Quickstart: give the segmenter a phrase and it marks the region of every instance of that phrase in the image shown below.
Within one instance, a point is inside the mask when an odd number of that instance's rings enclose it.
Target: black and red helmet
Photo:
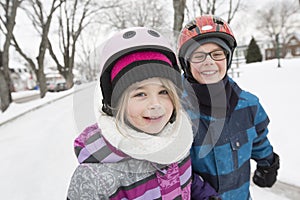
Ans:
[[[178,54],[180,63],[185,73],[185,74],[189,74],[189,65],[187,61],[188,55],[186,55],[192,52],[188,51],[190,47],[197,42],[199,43],[203,40],[208,41],[206,42],[212,41],[215,39],[220,40],[225,43],[231,52],[230,53],[232,54],[237,45],[234,35],[228,23],[219,17],[211,15],[205,15],[196,18],[185,26],[181,31],[179,35],[178,42]],[[227,68],[229,68],[231,64],[232,57],[231,55],[227,60]]]

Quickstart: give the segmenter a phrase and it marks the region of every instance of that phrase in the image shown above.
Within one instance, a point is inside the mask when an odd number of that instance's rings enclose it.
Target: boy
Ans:
[[[250,159],[254,159],[257,163],[257,167],[255,171],[253,179],[254,183],[261,187],[270,187],[275,183],[279,166],[279,156],[273,152],[273,148],[267,137],[269,120],[268,117],[256,96],[241,89],[232,79],[228,77],[227,72],[230,67],[234,50],[237,44],[234,36],[228,24],[223,20],[215,16],[209,15],[198,17],[184,27],[179,36],[179,60],[184,72],[184,77],[193,89],[187,92],[189,97],[195,94],[199,108],[198,107],[188,111],[194,123],[199,123],[198,130],[194,130],[195,137],[191,150],[192,164],[194,172],[198,173],[216,189],[223,199],[237,200],[247,199],[251,199],[249,190],[250,180]]]

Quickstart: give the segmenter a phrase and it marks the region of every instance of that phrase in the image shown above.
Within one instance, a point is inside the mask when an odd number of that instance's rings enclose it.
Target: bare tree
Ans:
[[[276,35],[280,33],[281,43],[285,44],[287,39],[299,26],[299,20],[300,10],[296,5],[295,7],[296,1],[277,1],[271,5],[267,5],[261,10],[257,14],[259,19],[257,27],[262,33],[272,39],[274,47],[276,44]]]
[[[4,16],[0,15],[0,28],[2,32],[5,36],[5,39],[3,47],[3,51],[0,56],[1,56],[0,61],[1,59],[0,70],[0,101],[1,111],[4,112],[9,106],[12,101],[11,93],[12,85],[10,77],[9,64],[9,53],[10,43],[13,36],[13,32],[18,8],[22,2],[22,0],[16,0],[10,1],[8,0],[4,1],[0,0],[1,8],[0,10],[3,10]]]
[[[25,53],[17,42],[17,38],[13,37],[13,44],[16,50],[29,64],[35,73],[37,77],[40,90],[40,95],[42,99],[47,91],[46,84],[46,80],[44,72],[44,62],[46,51],[48,47],[48,36],[50,29],[50,27],[54,13],[61,5],[65,0],[53,0],[50,4],[50,10],[48,15],[44,8],[46,7],[41,0],[28,0],[29,5],[32,10],[29,9],[29,7],[26,7],[27,14],[31,20],[35,28],[41,36],[41,40],[39,46],[38,56],[36,57],[37,61],[37,64]]]
[[[243,0],[231,0],[227,1],[221,0],[193,0],[193,7],[194,13],[192,17],[193,18],[196,16],[200,15],[209,14],[221,16],[227,16],[226,18],[228,23],[230,23],[233,19],[236,14],[239,10],[242,5],[241,2]]]
[[[157,30],[166,37],[173,38],[173,34],[170,15],[169,17],[168,12],[168,4],[162,1],[137,0],[112,0],[116,2],[115,7],[102,12],[98,22],[103,27],[107,28],[103,30],[110,34],[113,31],[131,27],[141,26],[153,28]]]
[[[112,33],[117,30],[123,29],[128,27],[139,26],[143,26],[152,27],[156,29],[163,28],[161,29],[167,30],[168,33],[171,33],[171,27],[166,19],[168,16],[165,7],[162,3],[157,1],[137,0],[110,0],[106,2],[101,1],[101,5],[97,7],[99,11],[95,17],[94,15],[95,22],[96,23],[92,22],[92,26],[88,26],[83,32],[83,35],[88,35],[88,39],[83,36],[80,41],[81,45],[77,52],[77,56],[76,57],[81,59],[81,63],[77,64],[78,68],[83,71],[89,79],[94,78],[97,72],[98,68],[97,64],[99,59],[98,49],[101,42]],[[83,66],[85,67],[83,70]]]
[[[130,7],[130,2],[124,2],[123,4],[117,0],[114,0],[115,5],[116,6],[112,8],[107,10],[100,14],[98,22],[100,24],[104,24],[109,27],[113,29],[117,29],[117,30],[126,28],[127,27],[128,27],[127,23],[130,23],[126,20],[128,20],[127,16],[129,15],[126,8],[129,7]]]
[[[105,24],[111,28],[118,29],[123,29],[128,27],[137,26],[146,26],[156,28],[158,29],[162,27],[166,28],[171,28],[166,21],[167,15],[165,8],[161,2],[157,1],[139,0],[140,1],[134,0],[122,0],[115,3],[116,7],[109,9],[102,13],[104,15],[99,23]]]
[[[91,0],[84,1],[76,0],[72,1],[66,1],[60,9],[60,13],[58,21],[59,21],[59,25],[58,30],[59,28],[60,47],[61,53],[63,57],[63,64],[60,63],[56,54],[51,45],[49,45],[49,50],[50,54],[55,62],[60,73],[66,80],[68,89],[74,85],[73,80],[74,76],[73,69],[75,65],[75,61],[76,45],[79,38],[84,28],[88,26],[92,19],[92,16],[99,11],[99,7]]]
[[[235,5],[233,2],[233,0],[230,0],[229,3],[229,8],[227,17],[227,21],[230,25],[230,23],[238,11],[240,7],[241,3],[241,0],[238,0]]]
[[[173,28],[175,41],[178,36],[180,31],[181,31],[183,22],[184,22],[184,13],[186,5],[186,0],[173,0],[174,16],[174,21]]]
[[[86,37],[82,34],[79,41],[80,47],[80,52],[78,52],[79,62],[79,63],[76,67],[79,71],[80,73],[86,80],[91,81],[95,80],[96,77],[98,73],[98,66],[95,57],[97,57],[96,49],[100,42],[99,39],[100,39],[99,35],[101,34],[101,29],[97,28],[94,29],[92,28],[87,31],[87,35],[90,35],[89,39],[90,43],[86,41]],[[99,61],[98,58],[97,61]]]

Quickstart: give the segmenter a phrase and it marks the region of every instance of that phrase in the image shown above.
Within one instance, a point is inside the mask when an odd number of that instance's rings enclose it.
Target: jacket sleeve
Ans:
[[[267,136],[268,132],[268,125],[270,121],[265,111],[257,99],[257,103],[255,107],[252,107],[252,109],[254,120],[254,124],[257,135],[253,142],[253,146],[251,158],[257,161],[259,160],[262,161],[263,159],[268,157],[273,154],[273,148]]]
[[[276,182],[277,178],[278,171],[280,163],[279,162],[279,156],[273,152],[273,148],[269,141],[267,137],[268,131],[269,118],[261,105],[257,100],[257,105],[254,111],[254,122],[255,128],[257,135],[253,142],[252,158],[257,162],[256,170],[254,171],[253,182],[257,185],[261,187],[272,187],[275,182]]]
[[[220,200],[218,193],[215,190],[209,183],[204,181],[200,176],[194,173],[193,174],[193,178],[191,190],[191,199],[194,200]]]
[[[105,195],[106,191],[105,187],[101,184],[100,177],[96,175],[99,173],[95,173],[96,168],[99,167],[99,164],[81,164],[76,168],[75,172],[74,172],[70,182],[67,195],[67,199],[70,200],[86,199],[101,200],[108,199],[108,195]]]

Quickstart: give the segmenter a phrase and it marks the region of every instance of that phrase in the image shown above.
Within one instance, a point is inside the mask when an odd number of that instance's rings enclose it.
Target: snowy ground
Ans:
[[[83,128],[94,121],[93,104],[94,84],[79,86],[73,90],[56,93],[47,93],[45,98],[21,104],[12,104],[5,113],[0,113],[0,157],[1,163],[0,177],[1,199],[18,200],[56,200],[65,199],[68,186],[71,176],[77,164],[73,150],[73,140]],[[300,99],[300,81],[299,77],[300,71],[300,59],[282,60],[282,68],[277,68],[277,60],[240,66],[241,74],[239,78],[233,78],[239,83],[241,87],[256,94],[260,99],[271,120],[269,136],[275,150],[281,156],[281,166],[278,177],[280,181],[300,187],[299,173],[296,168],[300,165],[300,160],[296,154],[300,139],[297,129],[297,121],[300,110],[298,103]],[[263,189],[252,185],[251,190],[253,199],[268,199],[277,200],[292,199],[273,192],[269,189]],[[21,117],[15,118],[21,113]]]

